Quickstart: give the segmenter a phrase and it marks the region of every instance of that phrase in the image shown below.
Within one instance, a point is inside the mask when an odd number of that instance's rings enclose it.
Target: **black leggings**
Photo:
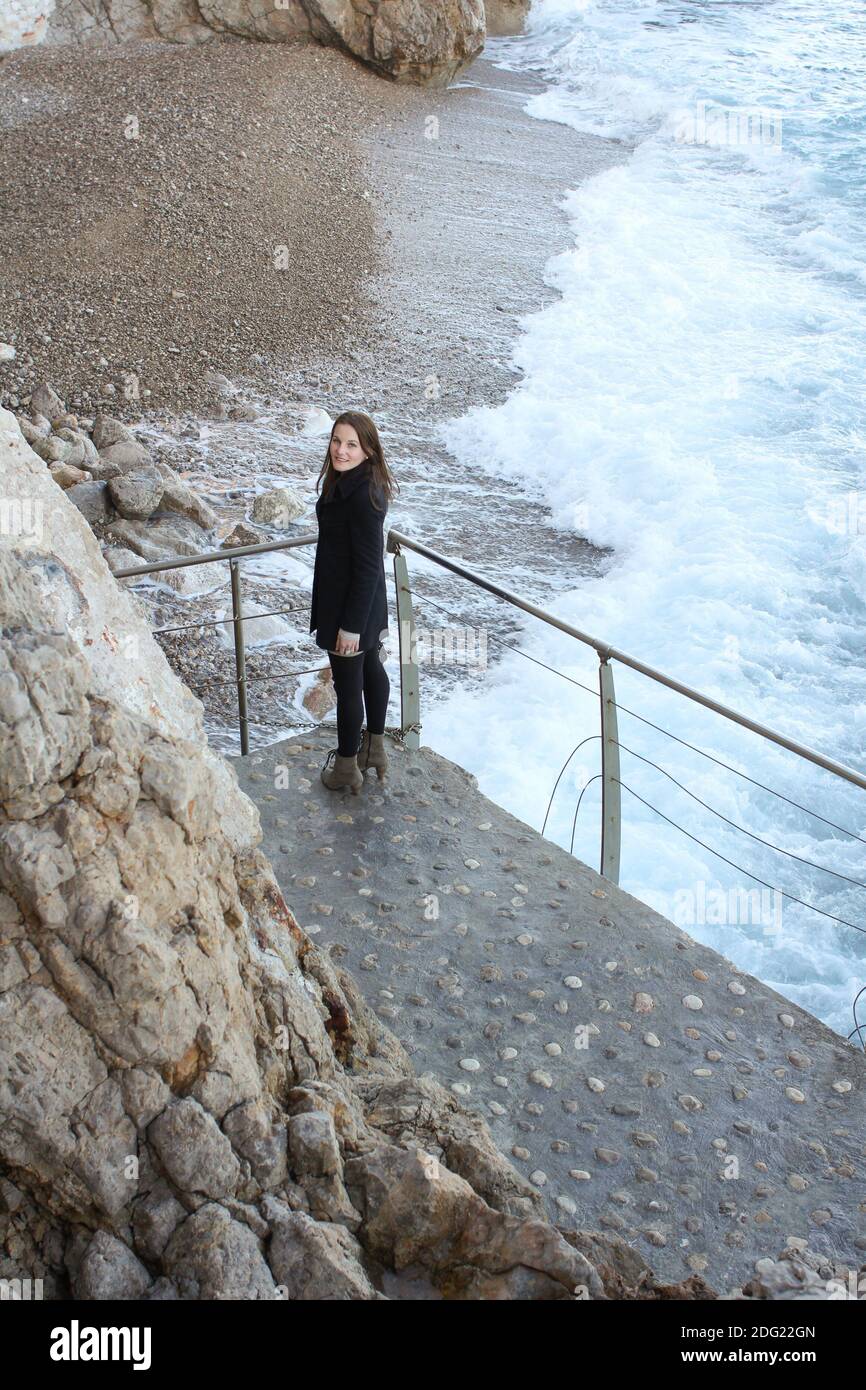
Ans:
[[[352,757],[359,750],[364,711],[366,707],[367,729],[372,734],[383,734],[390,692],[389,678],[380,657],[382,646],[381,642],[358,655],[345,657],[328,653],[337,699],[338,754]]]

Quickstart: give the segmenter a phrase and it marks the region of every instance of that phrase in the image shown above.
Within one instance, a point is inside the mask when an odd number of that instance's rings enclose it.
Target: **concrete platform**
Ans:
[[[856,1270],[866,1261],[866,1057],[816,1019],[706,947],[484,797],[470,774],[424,747],[414,752],[389,739],[390,773],[383,784],[370,771],[361,795],[326,790],[319,774],[336,732],[327,727],[233,761],[241,784],[260,808],[267,851],[288,902],[306,931],[357,979],[368,1001],[407,1047],[419,1072],[429,1071],[485,1116],[500,1147],[546,1196],[552,1221],[619,1232],[664,1276],[674,1280],[696,1271],[720,1291],[748,1279],[758,1258],[778,1255],[790,1236]]]

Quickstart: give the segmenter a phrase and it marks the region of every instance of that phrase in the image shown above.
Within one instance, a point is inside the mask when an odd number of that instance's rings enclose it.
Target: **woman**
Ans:
[[[329,753],[320,778],[331,790],[348,786],[356,794],[363,784],[363,771],[374,766],[381,780],[388,769],[383,737],[391,684],[381,659],[382,641],[388,634],[388,614],[383,555],[383,522],[389,503],[399,489],[386,464],[377,428],[368,414],[351,411],[340,414],[334,423],[325,460],[316,483],[323,486],[315,507],[319,529],[312,590],[310,632],[316,631],[315,643],[328,651],[337,698],[338,747]],[[365,708],[368,728],[360,738]]]

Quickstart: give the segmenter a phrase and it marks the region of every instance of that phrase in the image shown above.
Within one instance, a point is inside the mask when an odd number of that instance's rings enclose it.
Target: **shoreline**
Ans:
[[[511,349],[519,316],[555,297],[542,276],[548,257],[567,244],[567,219],[551,200],[620,157],[625,145],[524,116],[519,103],[543,83],[496,67],[486,50],[449,89],[431,91],[384,81],[338,51],[300,40],[274,46],[230,37],[192,48],[154,41],[16,50],[0,59],[0,162],[11,197],[0,245],[5,300],[0,338],[16,347],[17,359],[0,367],[0,404],[20,410],[35,384],[48,380],[70,407],[88,415],[101,408],[132,424],[190,417],[223,419],[221,391],[205,378],[208,372],[268,393],[288,377],[366,397],[371,408],[418,409],[430,370],[407,377],[407,343],[444,382],[438,400],[454,415],[483,399],[494,404],[515,384],[515,370],[499,359]],[[45,160],[55,159],[67,181],[54,203],[38,199],[44,166],[24,157],[39,135]],[[194,131],[184,106],[216,82],[237,84],[227,113],[216,104],[197,111]],[[59,281],[77,306],[98,331],[89,337],[56,318]],[[108,100],[129,106],[120,129],[103,123],[97,105]],[[236,265],[215,263],[255,238],[254,252]],[[462,370],[472,337],[485,345],[468,378]],[[287,273],[277,273],[268,260],[275,247],[289,249]],[[448,226],[451,208],[460,234],[474,237],[471,257]],[[155,80],[173,80],[172,105],[163,107]],[[402,351],[389,352],[386,339],[396,314]],[[138,375],[139,396],[124,394],[128,375]],[[147,348],[163,361],[140,371]],[[247,214],[258,190],[257,220]],[[338,291],[346,305],[333,314]],[[280,106],[290,92],[295,109]],[[267,304],[267,318],[252,319]]]
[[[266,488],[288,485],[308,504],[296,529],[313,527],[314,483],[325,441],[304,431],[305,416],[355,407],[374,415],[402,489],[389,524],[416,533],[443,552],[460,555],[499,583],[509,583],[515,556],[521,557],[520,588],[542,604],[565,582],[595,570],[605,556],[577,537],[555,531],[513,482],[501,483],[495,529],[476,522],[489,496],[490,483],[454,459],[437,437],[441,424],[475,405],[495,406],[519,385],[520,373],[510,361],[522,318],[559,295],[543,279],[549,257],[571,245],[568,218],[555,202],[561,193],[627,154],[629,148],[523,114],[525,97],[543,84],[500,68],[484,52],[452,87],[437,92],[384,82],[339,52],[301,43],[275,47],[228,39],[193,51],[145,43],[104,50],[33,50],[0,64],[0,76],[54,73],[85,61],[98,86],[118,81],[136,52],[146,58],[140,82],[166,52],[187,96],[207,73],[252,65],[234,100],[243,108],[268,75],[280,78],[270,97],[265,145],[289,125],[311,145],[323,117],[320,107],[286,115],[279,106],[280,91],[311,92],[324,73],[357,117],[355,128],[317,153],[337,164],[348,185],[346,236],[362,242],[366,258],[343,291],[352,325],[329,328],[320,312],[326,285],[339,275],[341,249],[310,229],[316,218],[302,220],[294,238],[319,265],[318,291],[304,294],[304,322],[329,331],[287,339],[279,361],[270,351],[252,354],[227,375],[215,361],[205,400],[188,373],[184,388],[197,408],[159,407],[152,398],[135,403],[102,396],[101,407],[121,418],[217,512],[219,539],[250,517],[254,495]],[[520,631],[515,612],[480,591],[453,584],[449,575],[421,573],[416,593],[432,600],[421,623],[494,628],[502,638]],[[254,672],[294,665],[303,680],[287,700],[284,681],[263,687],[250,712],[256,744],[287,732],[300,717],[310,645],[300,619],[292,651],[251,653]],[[225,649],[212,629],[158,638],[175,666],[194,688],[225,676]],[[219,591],[183,598],[162,587],[142,585],[155,627],[212,619],[227,599],[227,579]],[[233,749],[238,732],[229,687],[213,684],[205,694],[209,731],[223,752]],[[245,565],[245,597],[269,611],[285,604],[286,578],[278,573],[253,575]],[[431,670],[424,695],[433,699],[450,680],[485,679],[485,672]],[[198,314],[208,281],[201,281],[189,312]],[[232,285],[255,297],[241,267]],[[172,353],[169,367],[187,368],[189,359]],[[392,699],[397,700],[398,673],[392,665]]]

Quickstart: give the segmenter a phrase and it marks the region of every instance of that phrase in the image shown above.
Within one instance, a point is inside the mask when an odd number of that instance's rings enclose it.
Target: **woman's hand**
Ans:
[[[343,656],[355,655],[359,650],[360,633],[345,633],[341,628],[337,635],[335,646],[336,654]]]

